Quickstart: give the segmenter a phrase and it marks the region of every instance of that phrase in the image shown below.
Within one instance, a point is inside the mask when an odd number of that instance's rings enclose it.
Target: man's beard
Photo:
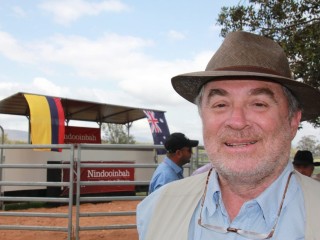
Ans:
[[[263,138],[262,131],[257,131],[252,129],[248,130],[237,131],[229,129],[223,129],[214,137],[204,137],[205,146],[207,153],[217,172],[221,176],[225,179],[231,182],[247,184],[256,184],[260,182],[265,178],[273,174],[277,174],[277,171],[282,171],[286,165],[289,159],[291,139],[290,131],[283,129],[272,136],[268,136],[269,138],[266,144],[261,144],[267,140]],[[226,147],[225,143],[231,139],[231,141],[246,139],[246,143],[259,144],[257,150],[249,154],[243,153],[234,154],[222,151],[220,149]]]

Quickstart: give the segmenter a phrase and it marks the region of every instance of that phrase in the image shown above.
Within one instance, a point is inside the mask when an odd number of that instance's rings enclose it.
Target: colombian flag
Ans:
[[[64,144],[65,125],[64,124],[65,120],[63,107],[59,98],[38,95],[24,94],[29,106],[30,112],[31,134],[31,138],[32,144]],[[50,149],[53,151],[61,151],[61,149]],[[50,150],[49,148],[44,150]]]

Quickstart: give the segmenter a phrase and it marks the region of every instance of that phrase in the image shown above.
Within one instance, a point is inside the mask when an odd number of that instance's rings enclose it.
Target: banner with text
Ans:
[[[65,144],[84,143],[101,144],[101,133],[100,128],[94,128],[80,127],[70,126],[66,126],[65,129]]]
[[[134,181],[134,176],[135,174],[134,167],[124,167],[126,168],[118,167],[107,167],[103,168],[99,167],[94,167],[82,168],[81,171],[80,181]],[[81,186],[80,194],[94,194],[101,193],[124,192],[135,192],[135,185],[114,185],[110,186],[104,185],[91,185],[89,186]],[[83,163],[96,164],[133,164],[133,162],[125,161],[110,161],[106,162],[98,161],[100,162],[94,161],[81,162]],[[63,181],[69,181],[69,169],[63,169]],[[66,187],[63,191],[62,195],[68,194],[68,190]],[[74,182],[77,181],[75,173],[74,175]],[[76,172],[76,164],[73,171]],[[74,194],[75,192],[75,186],[74,188]]]

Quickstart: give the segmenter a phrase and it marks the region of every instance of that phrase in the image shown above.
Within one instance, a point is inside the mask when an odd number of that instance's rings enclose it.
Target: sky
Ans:
[[[166,118],[170,132],[182,132],[192,139],[198,139],[202,143],[202,126],[196,107],[179,96],[171,87],[171,78],[179,74],[204,70],[208,62],[223,40],[220,36],[220,27],[215,23],[222,6],[235,6],[240,0],[213,1],[209,0],[156,0],[152,1],[148,0],[35,0],[31,1],[19,0],[0,0],[0,100],[19,92],[23,92],[89,101],[165,111]],[[133,123],[130,133],[139,141],[152,142],[152,136],[147,120],[143,119]],[[27,118],[0,114],[0,125],[5,129],[28,130]],[[309,124],[304,124],[303,130],[299,131],[294,141],[295,144],[304,136],[312,135],[319,136],[320,130],[313,129]],[[84,126],[99,127],[96,123],[89,124],[82,122]]]

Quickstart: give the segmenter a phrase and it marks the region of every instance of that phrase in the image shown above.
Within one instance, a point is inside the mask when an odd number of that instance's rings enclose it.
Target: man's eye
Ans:
[[[268,105],[264,103],[259,102],[255,102],[253,105],[257,107],[267,107]]]
[[[226,106],[226,104],[217,104],[216,107],[221,108]]]
[[[216,108],[217,109],[226,107],[226,104],[224,103],[219,103],[215,104],[212,104],[212,108]]]

